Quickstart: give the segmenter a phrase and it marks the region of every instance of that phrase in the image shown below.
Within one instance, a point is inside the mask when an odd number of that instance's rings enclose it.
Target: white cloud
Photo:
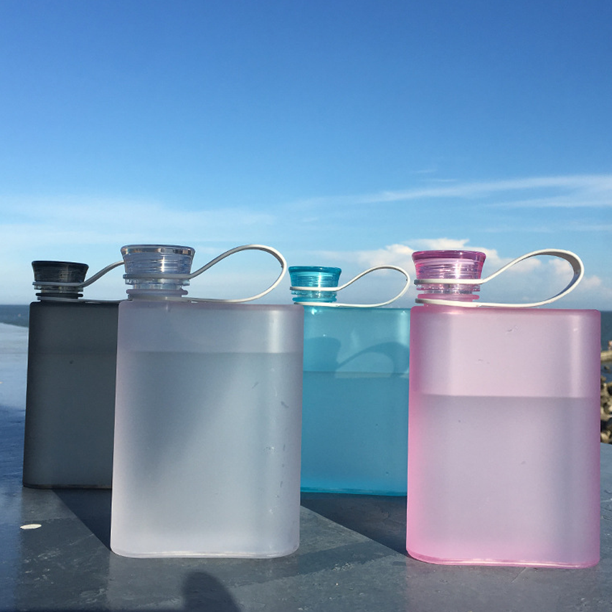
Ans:
[[[571,265],[567,261],[557,258],[553,258],[549,262],[553,269],[555,273],[560,276],[567,275],[567,271],[571,270]]]
[[[1,198],[5,221],[0,224],[0,253],[9,256],[19,253],[27,253],[30,258],[85,258],[95,266],[119,256],[119,249],[122,245],[139,243],[185,244],[195,247],[199,254],[219,254],[219,248],[210,244],[235,246],[239,241],[252,242],[265,238],[277,220],[274,215],[237,208],[229,209],[189,210],[174,209],[157,202],[99,199],[94,198],[33,200]]]
[[[33,200],[1,198],[0,203],[8,223],[15,226],[26,226],[39,233],[48,230],[86,235],[85,242],[89,242],[92,232],[99,236],[111,235],[158,234],[181,233],[181,235],[196,236],[199,242],[218,240],[213,231],[273,225],[276,219],[273,214],[255,212],[237,207],[216,209],[181,210],[158,202],[150,202],[89,198],[76,199],[72,198]]]
[[[586,277],[582,280],[581,287],[586,290],[598,289],[602,287],[602,281],[599,277],[595,276]]]
[[[423,239],[414,241],[413,244],[421,250],[458,250],[467,249],[466,244],[470,241],[467,239],[459,239],[437,238],[435,239]]]
[[[569,297],[566,305],[564,300],[563,307],[573,307],[584,308],[586,303],[586,308],[594,308],[605,311],[612,311],[612,287],[606,285],[604,281],[596,275],[589,277],[585,277],[581,283]]]
[[[555,207],[573,208],[586,207],[612,207],[612,175],[572,175],[568,176],[535,177],[493,181],[471,182],[454,182],[449,185],[417,188],[348,196],[320,197],[296,202],[297,207],[340,205],[349,205],[404,202],[418,200],[422,201],[434,199],[479,199],[495,197],[495,200],[484,205],[508,208],[517,208],[530,207],[534,208]],[[529,195],[514,199],[514,194],[524,192]]]

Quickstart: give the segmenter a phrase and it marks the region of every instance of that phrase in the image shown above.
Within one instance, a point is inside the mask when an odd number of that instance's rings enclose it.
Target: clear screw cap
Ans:
[[[189,284],[189,279],[185,277],[190,274],[193,258],[196,250],[190,247],[171,245],[128,245],[121,248],[126,271],[124,278],[127,284],[132,285],[134,290],[149,290],[176,291]]]

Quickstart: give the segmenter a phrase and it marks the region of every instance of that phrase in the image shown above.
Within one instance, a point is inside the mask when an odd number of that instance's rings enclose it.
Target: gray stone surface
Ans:
[[[439,611],[476,612],[507,611],[511,612],[612,611],[612,446],[602,445],[602,559],[597,567],[577,570],[439,566],[422,563],[408,557],[404,550],[405,522],[405,498],[344,495],[303,494],[300,550],[288,557],[268,560],[199,559],[132,559],[120,557],[109,551],[110,491],[48,490],[23,489],[21,483],[23,408],[2,405],[0,413],[0,611],[159,610],[199,610],[219,612],[291,611],[358,612]],[[17,385],[0,398],[19,398],[22,382],[14,367],[21,357],[12,344],[13,358],[0,360],[0,384]],[[42,527],[24,531],[20,526],[35,523]]]

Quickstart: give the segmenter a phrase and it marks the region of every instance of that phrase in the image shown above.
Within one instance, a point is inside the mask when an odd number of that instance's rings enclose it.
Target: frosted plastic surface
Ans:
[[[409,311],[404,309],[362,309],[304,307],[305,321],[302,462],[302,489],[316,491],[337,491],[400,495],[406,493],[406,464],[408,407]]]
[[[26,486],[49,487],[111,487],[112,468],[117,329],[117,303],[70,303],[36,302],[30,308],[28,370],[23,481]]]
[[[411,312],[410,403],[408,481],[407,550],[415,558],[436,563],[582,567],[597,564],[599,556],[599,372],[600,315],[598,311],[493,309],[470,310],[437,306],[417,306]]]
[[[118,554],[135,557],[194,556],[267,557],[286,555],[297,549],[299,541],[299,494],[303,329],[303,309],[296,306],[282,306],[134,301],[121,304],[119,321],[117,399],[111,535],[111,549]]]

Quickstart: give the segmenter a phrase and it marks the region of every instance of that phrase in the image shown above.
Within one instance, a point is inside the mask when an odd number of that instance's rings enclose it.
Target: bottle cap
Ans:
[[[169,245],[128,245],[121,248],[126,271],[124,278],[126,283],[133,286],[133,290],[143,291],[166,291],[186,293],[180,289],[189,284],[189,276],[195,251],[192,247]]]
[[[316,291],[316,288],[328,288],[337,287],[342,269],[335,267],[301,266],[291,266],[289,270],[291,281],[291,285],[303,289],[297,290],[292,290],[293,301],[297,303],[306,302],[310,302],[331,303],[336,302],[337,294],[335,291]],[[303,288],[312,288],[312,290],[304,290]]]
[[[34,288],[41,292],[36,294],[39,299],[52,298],[77,299],[82,296],[81,287],[57,285],[51,283],[83,283],[89,267],[87,264],[71,262],[57,261],[47,261],[40,260],[32,262],[34,274]]]
[[[478,299],[472,294],[480,290],[480,286],[473,284],[435,284],[434,279],[480,279],[483,266],[486,257],[485,253],[474,251],[450,250],[439,250],[437,251],[422,251],[414,252],[412,256],[415,265],[416,275],[415,285],[419,291],[423,291],[424,295],[445,294],[446,299],[452,299],[454,294],[458,300],[473,299]]]

